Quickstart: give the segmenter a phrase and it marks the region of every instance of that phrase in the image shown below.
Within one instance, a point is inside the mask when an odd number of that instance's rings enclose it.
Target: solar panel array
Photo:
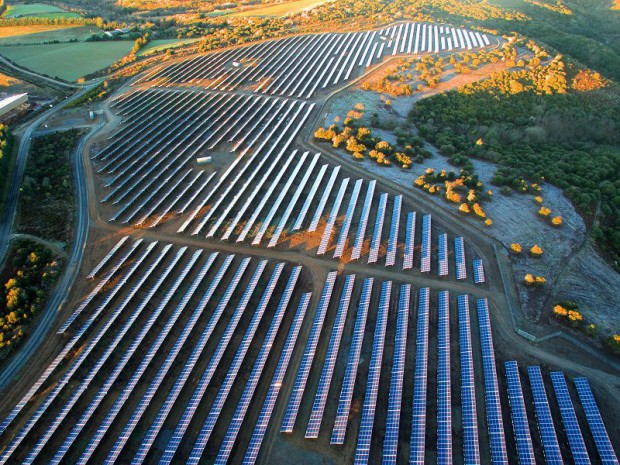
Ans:
[[[367,226],[376,184],[376,180],[369,181],[369,183],[360,219],[358,224],[358,228],[355,241],[351,255],[351,260],[356,260],[360,258],[362,247]]]
[[[421,272],[425,273],[431,271],[431,214],[427,214],[422,216],[422,233],[421,256],[421,264],[420,268]]]
[[[404,248],[403,269],[404,270],[412,269],[413,267],[415,240],[416,212],[410,212],[407,214],[406,235],[405,244]]]
[[[298,307],[292,324],[290,329],[267,394],[258,418],[243,461],[244,465],[249,465],[256,462],[276,402],[292,355],[301,326],[311,298],[311,293],[306,293],[302,297]]]
[[[429,288],[422,288],[419,292],[418,319],[417,326],[415,368],[412,417],[412,427],[410,445],[410,463],[419,464],[424,464],[425,456],[426,419],[427,401],[428,355],[429,323],[430,314],[429,303]]]
[[[608,432],[602,419],[600,411],[592,392],[587,378],[579,377],[573,380],[591,432],[601,461],[605,465],[618,465],[618,460],[610,440]]]
[[[525,404],[518,366],[516,361],[509,361],[504,364],[505,368],[512,422],[518,456],[520,465],[536,464]]]
[[[298,371],[294,386],[290,396],[283,422],[282,421],[280,432],[292,433],[306,385],[313,361],[315,356],[316,350],[331,297],[336,278],[337,272],[330,272],[326,280],[309,337],[308,338],[302,361]]]
[[[443,233],[438,236],[438,257],[437,255],[438,263],[438,276],[447,276],[449,272],[448,265],[448,245],[447,234]]]
[[[376,319],[374,336],[365,394],[354,460],[355,465],[360,465],[368,463],[374,423],[381,371],[381,365],[383,356],[385,336],[387,324],[392,283],[391,281],[387,281],[382,284],[379,306]]]
[[[474,282],[475,284],[479,284],[484,283],[486,279],[485,276],[483,264],[481,259],[474,259],[472,262],[474,277]]]
[[[362,178],[356,181],[349,203],[341,229],[334,254],[334,258],[338,258],[341,257],[347,240],[354,212],[363,181]]]
[[[551,379],[560,411],[562,420],[574,462],[577,465],[588,465],[591,463],[584,441],[580,426],[578,422],[563,372],[551,372]]]
[[[546,462],[551,465],[561,465],[564,463],[561,453],[556,432],[540,367],[536,366],[528,366],[527,370],[534,402],[536,417]]]
[[[368,263],[376,263],[378,259],[380,244],[381,246],[381,238],[387,204],[388,198],[388,193],[383,193],[380,197],[375,224],[374,231],[373,231],[368,259]]]
[[[377,31],[299,35],[271,40],[194,57],[159,68],[140,79],[138,83],[146,82],[158,87],[179,86],[200,86],[210,89],[228,91],[246,89],[259,93],[299,98],[312,98],[316,92],[347,81],[386,56],[401,54],[437,53],[441,51],[461,51],[485,47],[491,44],[486,34],[442,25],[406,22]],[[389,35],[391,40],[385,41]]]
[[[351,342],[350,346],[348,359],[346,367],[338,404],[336,417],[330,442],[332,444],[344,444],[345,435],[350,411],[354,388],[360,357],[373,284],[374,282],[373,278],[366,278],[364,281]]]
[[[469,305],[469,299],[467,295],[459,295],[457,299],[459,319],[459,335],[461,367],[461,387],[462,409],[463,445],[463,454],[465,463],[475,464],[480,463],[479,438],[478,431],[474,372]]]
[[[440,465],[451,465],[453,461],[452,438],[451,379],[450,340],[450,307],[448,291],[440,291],[438,294],[438,332],[437,339],[438,349],[437,372],[437,463]]]
[[[505,435],[502,417],[500,396],[495,361],[495,354],[493,344],[492,333],[487,299],[477,299],[477,306],[480,334],[480,341],[482,352],[482,361],[484,374],[485,388],[485,399],[488,429],[490,438],[491,458],[493,464],[508,464],[508,459],[505,441]]]
[[[391,266],[395,265],[400,220],[400,216],[402,203],[402,195],[397,195],[394,199],[393,211],[390,226],[390,233],[388,241],[385,266]]]
[[[330,339],[318,387],[312,408],[310,419],[308,423],[305,435],[306,438],[318,438],[320,427],[323,419],[323,415],[331,385],[332,378],[340,346],[343,331],[347,316],[348,310],[355,281],[355,275],[347,275],[345,281]]]
[[[464,243],[463,237],[456,237],[454,240],[455,253],[456,267],[456,276],[457,280],[466,279],[467,276]]]
[[[394,347],[394,354],[390,382],[390,386],[385,435],[383,447],[383,464],[395,464],[397,459],[399,434],[400,428],[401,407],[403,394],[403,382],[405,371],[405,366],[407,339],[408,318],[410,306],[411,286],[407,284],[401,286],[400,293]]]

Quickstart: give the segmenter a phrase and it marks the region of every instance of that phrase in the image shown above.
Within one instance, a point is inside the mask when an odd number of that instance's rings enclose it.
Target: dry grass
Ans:
[[[294,0],[289,2],[253,7],[236,12],[230,15],[232,17],[263,16],[285,16],[288,14],[294,13],[320,5],[331,0]]]

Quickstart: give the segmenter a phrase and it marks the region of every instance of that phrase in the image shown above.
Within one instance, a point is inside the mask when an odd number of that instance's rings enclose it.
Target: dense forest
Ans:
[[[43,309],[50,290],[56,281],[61,267],[61,263],[50,250],[39,244],[26,240],[18,240],[11,246],[5,268],[4,274],[1,278],[2,286],[0,300],[0,359],[4,359],[15,347],[25,334],[30,320]]]
[[[82,132],[76,129],[67,131],[49,134],[35,139],[27,164],[19,202],[18,231],[48,239],[68,243],[71,239],[72,233],[74,206],[74,198],[70,157]]]
[[[410,114],[411,120],[419,127],[421,135],[436,144],[444,154],[454,157],[473,156],[499,164],[499,168],[493,180],[493,184],[519,189],[522,178],[534,183],[548,182],[561,188],[577,209],[593,223],[592,235],[617,264],[620,259],[620,91],[616,85],[609,84],[601,88],[601,82],[596,75],[581,71],[571,75],[564,72],[564,62],[557,57],[549,65],[532,67],[518,71],[497,73],[487,80],[420,101]]]

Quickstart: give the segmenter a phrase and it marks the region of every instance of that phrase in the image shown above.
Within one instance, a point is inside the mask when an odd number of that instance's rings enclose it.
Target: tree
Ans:
[[[535,257],[539,257],[542,256],[543,252],[543,249],[538,245],[534,245],[530,250],[530,254]]]

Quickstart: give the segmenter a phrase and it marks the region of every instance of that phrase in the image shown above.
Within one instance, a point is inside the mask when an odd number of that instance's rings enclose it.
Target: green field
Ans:
[[[194,38],[190,39],[162,39],[150,41],[141,51],[140,49],[139,55],[143,55],[160,51],[181,46],[187,44],[198,41],[200,39]]]
[[[74,81],[81,77],[109,66],[116,60],[129,53],[133,45],[132,41],[112,41],[108,42],[90,42],[19,46],[0,46],[0,53],[20,65],[40,73],[59,77],[68,81]]]
[[[295,13],[318,6],[332,0],[295,0],[284,3],[268,4],[257,6],[253,6],[246,9],[237,10],[230,16],[235,17],[246,17],[250,16],[271,17],[281,17],[293,13]]]
[[[40,44],[44,42],[57,41],[66,42],[72,39],[76,39],[82,41],[94,34],[101,31],[93,25],[73,27],[44,25],[30,25],[27,26],[0,27],[0,46],[23,44]]]
[[[44,4],[20,4],[16,5],[9,5],[2,16],[6,18],[25,17],[32,17],[52,19],[59,18],[80,17],[80,15],[76,13],[66,11],[56,6]]]

